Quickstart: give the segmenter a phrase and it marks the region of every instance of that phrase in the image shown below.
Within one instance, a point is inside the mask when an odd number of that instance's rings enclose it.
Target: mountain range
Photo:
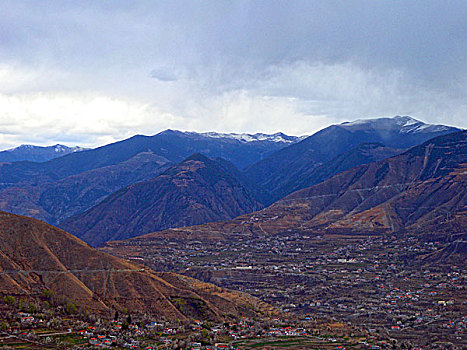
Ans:
[[[232,220],[155,232],[134,238],[128,241],[108,243],[106,250],[118,255],[120,250],[130,245],[136,245],[143,249],[150,249],[151,244],[167,238],[180,241],[191,240],[201,240],[214,241],[231,240],[237,237],[266,237],[270,235],[282,235],[297,234],[308,237],[336,233],[367,235],[387,233],[409,232],[418,235],[440,233],[447,235],[465,232],[467,225],[467,131],[461,131],[432,139],[401,154],[391,158],[352,168],[314,186],[295,192],[260,211],[240,216]]]
[[[456,132],[460,129],[439,125],[429,125],[408,117],[397,116],[393,118],[371,119],[333,125],[305,138],[283,135],[198,133],[167,130],[153,136],[137,136],[99,148],[71,154],[45,162],[16,162],[0,164],[0,209],[41,219],[68,230],[92,244],[99,244],[110,239],[123,239],[157,230],[230,219],[264,207],[294,192],[320,183],[354,167],[390,158],[431,138]],[[204,166],[190,166],[196,163]]]
[[[11,185],[24,182],[35,183],[39,181],[55,181],[90,170],[117,164],[130,159],[142,152],[149,152],[173,162],[177,163],[194,153],[201,153],[209,157],[221,157],[233,163],[236,167],[241,168],[252,164],[272,153],[294,142],[299,141],[299,137],[289,137],[283,134],[255,139],[249,142],[230,135],[225,137],[220,134],[202,134],[172,130],[167,130],[152,136],[137,135],[125,140],[82,152],[77,152],[42,163],[28,162],[0,163],[0,175],[3,185]]]
[[[155,177],[194,153],[201,152],[210,157],[223,157],[240,167],[248,165],[281,148],[300,140],[300,138],[279,134],[270,135],[262,134],[249,135],[245,134],[220,134],[216,133],[202,134],[167,130],[153,136],[137,136],[98,148],[68,155],[42,163],[26,162],[0,163],[0,209],[13,213],[30,216],[56,224],[71,216],[78,214],[97,204],[116,191],[126,186]]]

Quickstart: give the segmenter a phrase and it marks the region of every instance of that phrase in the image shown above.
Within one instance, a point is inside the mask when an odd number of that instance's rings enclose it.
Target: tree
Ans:
[[[4,297],[4,300],[6,304],[10,305],[14,305],[16,302],[16,301],[15,297],[8,295]]]
[[[29,311],[28,308],[28,304],[25,299],[20,299],[18,303],[18,305],[19,309],[23,312],[25,312]]]
[[[27,310],[31,313],[36,313],[37,311],[37,306],[34,304],[30,302],[29,305],[29,309]]]
[[[74,303],[70,302],[67,302],[66,305],[65,309],[68,314],[75,314],[77,311],[77,307]]]
[[[53,291],[46,289],[43,292],[43,296],[49,299],[51,299],[51,298],[53,295],[54,294]]]

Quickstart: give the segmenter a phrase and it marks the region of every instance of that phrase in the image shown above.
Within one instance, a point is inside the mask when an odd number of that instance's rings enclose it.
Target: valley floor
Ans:
[[[290,233],[269,237],[248,238],[240,237],[223,242],[180,242],[171,238],[164,240],[152,240],[143,244],[139,241],[112,242],[105,250],[113,254],[142,262],[156,270],[169,270],[235,290],[240,290],[258,297],[301,321],[316,321],[328,323],[343,323],[350,333],[352,328],[362,328],[367,335],[386,340],[389,345],[394,348],[413,347],[459,349],[467,346],[466,332],[467,322],[467,278],[465,266],[465,251],[455,249],[442,255],[450,243],[429,239],[422,239],[414,235],[323,235],[305,235]],[[463,241],[461,236],[452,238],[458,242]]]

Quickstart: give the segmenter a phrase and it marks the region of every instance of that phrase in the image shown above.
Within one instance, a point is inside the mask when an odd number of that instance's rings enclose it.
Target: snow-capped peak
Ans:
[[[409,116],[396,116],[392,118],[361,119],[350,122],[345,122],[339,125],[340,126],[352,131],[369,129],[378,130],[392,130],[401,133],[405,133],[407,134],[412,133],[439,132],[448,130],[450,127],[442,125],[427,124]]]
[[[70,150],[70,148],[66,146],[58,144],[54,146],[53,147],[55,152],[65,152]]]
[[[424,124],[424,123],[409,116],[394,116],[396,117],[392,118],[397,124],[403,127],[407,126],[421,123]]]
[[[34,148],[36,146],[23,144],[19,146],[17,146],[17,147],[5,150],[6,151],[10,152],[24,150],[29,150]]]

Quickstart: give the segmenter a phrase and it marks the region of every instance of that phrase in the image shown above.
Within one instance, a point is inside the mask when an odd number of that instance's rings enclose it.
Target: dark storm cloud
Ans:
[[[63,65],[62,58],[67,57],[76,64],[84,56],[90,60],[105,61],[110,57],[98,57],[106,54],[116,59],[125,58],[129,61],[155,57],[199,63],[195,60],[224,57],[234,60],[258,61],[263,64],[275,64],[286,60],[293,61],[303,59],[330,63],[352,61],[365,65],[380,65],[405,67],[420,73],[438,76],[445,72],[452,73],[465,68],[460,56],[465,52],[467,36],[466,28],[467,6],[465,1],[446,1],[438,2],[416,1],[185,1],[156,2],[152,1],[117,1],[107,2],[85,1],[44,1],[24,2],[15,0],[2,2],[2,56],[28,60],[55,59]]]
[[[467,75],[466,55],[467,49],[467,3],[463,1],[158,1],[15,1],[1,2],[0,14],[0,119],[17,112],[22,122],[47,114],[47,103],[38,102],[45,98],[57,103],[65,98],[68,103],[86,106],[90,95],[102,96],[99,114],[106,110],[105,103],[121,103],[138,116],[122,114],[121,119],[129,117],[140,122],[121,124],[126,133],[143,132],[149,128],[173,127],[205,130],[215,127],[222,131],[267,131],[310,132],[328,123],[361,117],[401,114],[411,114],[427,121],[465,126]],[[97,134],[115,129],[104,122],[95,125]],[[92,128],[80,128],[80,135],[88,132],[92,140]],[[291,114],[281,118],[276,111]],[[119,123],[114,115],[111,124]]]

